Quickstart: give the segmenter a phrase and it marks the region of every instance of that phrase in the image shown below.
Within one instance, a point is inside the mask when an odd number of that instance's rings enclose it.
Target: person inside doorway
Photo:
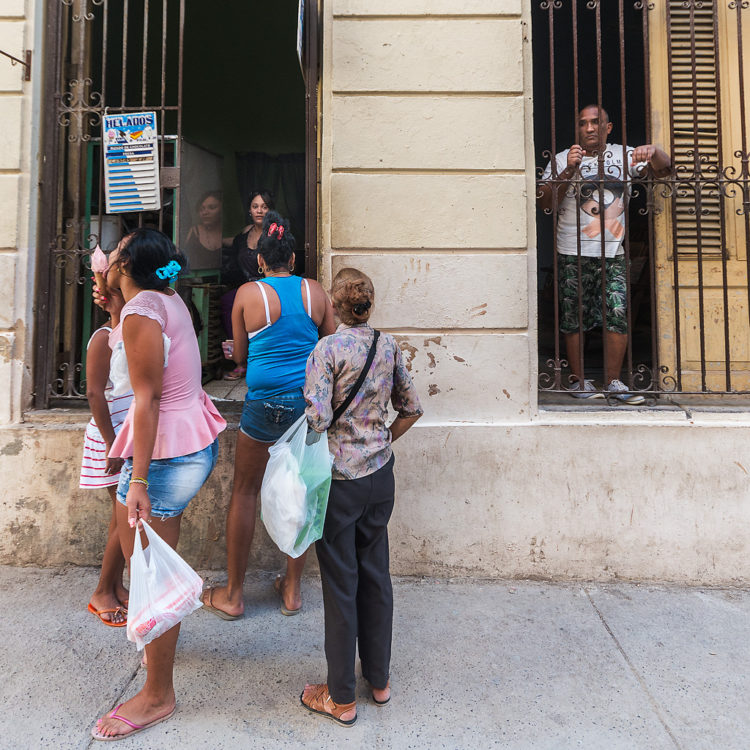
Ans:
[[[613,126],[606,111],[595,103],[582,108],[578,114],[577,127],[578,142],[555,156],[556,169],[553,175],[551,162],[547,164],[537,196],[537,203],[543,209],[557,212],[556,238],[560,309],[560,329],[565,339],[568,362],[572,372],[572,396],[579,398],[603,398],[607,396],[632,406],[645,401],[642,395],[630,392],[620,378],[628,341],[627,300],[627,268],[623,245],[626,225],[625,200],[628,178],[641,177],[649,166],[657,177],[665,176],[671,169],[671,158],[659,146],[648,144],[632,148],[606,142]],[[583,333],[602,325],[605,347],[604,377],[605,391],[597,390],[592,380],[584,378],[582,355]]]
[[[212,190],[204,193],[196,204],[196,212],[197,222],[190,228],[185,242],[184,251],[188,258],[191,268],[215,268],[220,264],[222,248],[225,242],[222,233],[222,212],[223,206],[222,193],[216,190]]]
[[[267,213],[275,208],[274,199],[269,190],[262,188],[251,192],[249,196],[249,213],[250,223],[246,226],[233,238],[230,249],[226,252],[222,268],[222,283],[228,288],[221,301],[222,321],[228,339],[233,339],[232,322],[232,309],[238,288],[244,283],[261,278],[257,252],[258,241],[261,236],[263,221]],[[246,376],[246,364],[239,364],[224,375],[224,380],[240,380]]]

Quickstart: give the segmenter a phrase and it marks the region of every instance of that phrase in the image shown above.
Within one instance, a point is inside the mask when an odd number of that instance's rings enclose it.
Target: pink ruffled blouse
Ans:
[[[147,290],[139,293],[124,306],[121,313],[121,324],[129,314],[136,314],[156,320],[162,326],[164,347],[164,371],[157,432],[152,459],[167,459],[190,454],[208,447],[227,425],[201,386],[201,362],[199,349],[190,314],[182,299],[176,293],[168,294]],[[131,458],[134,452],[133,422],[135,406],[134,401],[108,455],[116,457]],[[122,373],[126,372],[127,364],[120,325],[110,333],[110,346],[112,350],[111,368]]]

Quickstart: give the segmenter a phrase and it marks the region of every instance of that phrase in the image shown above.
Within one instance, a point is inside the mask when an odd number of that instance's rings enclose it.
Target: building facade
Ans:
[[[600,400],[582,405],[565,393],[565,370],[556,332],[541,312],[548,289],[549,227],[536,208],[537,179],[550,145],[537,124],[551,101],[572,120],[579,93],[549,97],[548,80],[559,80],[562,33],[554,26],[566,11],[566,3],[513,0],[328,0],[320,4],[320,69],[315,136],[317,272],[324,286],[339,268],[356,265],[372,277],[377,291],[373,325],[397,336],[420,393],[426,415],[396,448],[398,499],[390,534],[394,573],[456,576],[666,580],[693,583],[741,583],[750,577],[748,544],[741,531],[750,520],[750,407],[742,398],[750,347],[747,331],[747,140],[743,129],[747,102],[733,98],[732,137],[719,147],[741,152],[728,184],[692,173],[650,192],[651,333],[648,367],[653,374],[668,360],[680,390],[643,385],[652,397],[645,407],[625,408]],[[51,43],[46,23],[50,1],[7,0],[0,21],[0,48],[20,58],[27,48],[33,52],[29,82],[20,67],[0,59],[0,188],[6,209],[0,219],[0,277],[7,292],[0,301],[0,466],[5,479],[0,506],[0,562],[15,564],[96,564],[108,510],[103,499],[76,489],[80,449],[87,412],[71,403],[40,403],[36,373],[50,351],[40,344],[39,328],[52,323],[40,290],[40,215],[42,198],[45,51]],[[225,512],[231,490],[233,430],[223,435],[221,463],[186,515],[181,550],[198,567],[222,567]],[[676,3],[661,1],[627,12],[649,14],[638,53],[651,52],[639,71],[655,82],[641,111],[644,133],[665,144],[680,129],[671,124],[664,86],[679,79],[671,54],[659,60],[663,30]],[[668,240],[690,235],[687,225],[673,231],[681,191],[715,200],[721,217],[731,214],[736,240],[729,241],[728,222],[719,218],[719,251],[703,250],[700,201],[693,256],[667,248]],[[710,18],[722,61],[749,44],[750,10],[717,0]],[[280,557],[260,532],[252,564],[270,567]],[[590,91],[601,90],[608,63],[601,52]],[[695,8],[685,27],[693,37],[706,21]],[[722,78],[726,98],[749,77]],[[701,269],[715,281],[713,292],[692,279]],[[599,4],[579,3],[572,15],[587,13],[600,14]],[[79,12],[94,12],[101,3],[72,0]],[[633,344],[631,372],[636,372],[640,354]],[[690,357],[679,355],[678,335]],[[675,303],[674,288],[687,289]]]

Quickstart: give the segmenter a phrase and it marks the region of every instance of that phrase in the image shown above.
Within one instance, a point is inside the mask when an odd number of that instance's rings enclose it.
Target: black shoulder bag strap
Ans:
[[[336,409],[333,414],[331,425],[333,425],[337,420],[346,410],[360,389],[369,371],[375,355],[377,341],[380,335],[380,330],[374,330],[374,337],[366,361],[360,374],[357,380],[348,393],[345,399]]]

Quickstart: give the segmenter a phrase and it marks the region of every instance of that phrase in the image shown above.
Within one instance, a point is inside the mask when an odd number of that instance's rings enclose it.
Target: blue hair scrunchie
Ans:
[[[155,273],[160,279],[172,281],[176,278],[181,270],[181,265],[174,260],[170,260],[166,265],[156,269]]]

